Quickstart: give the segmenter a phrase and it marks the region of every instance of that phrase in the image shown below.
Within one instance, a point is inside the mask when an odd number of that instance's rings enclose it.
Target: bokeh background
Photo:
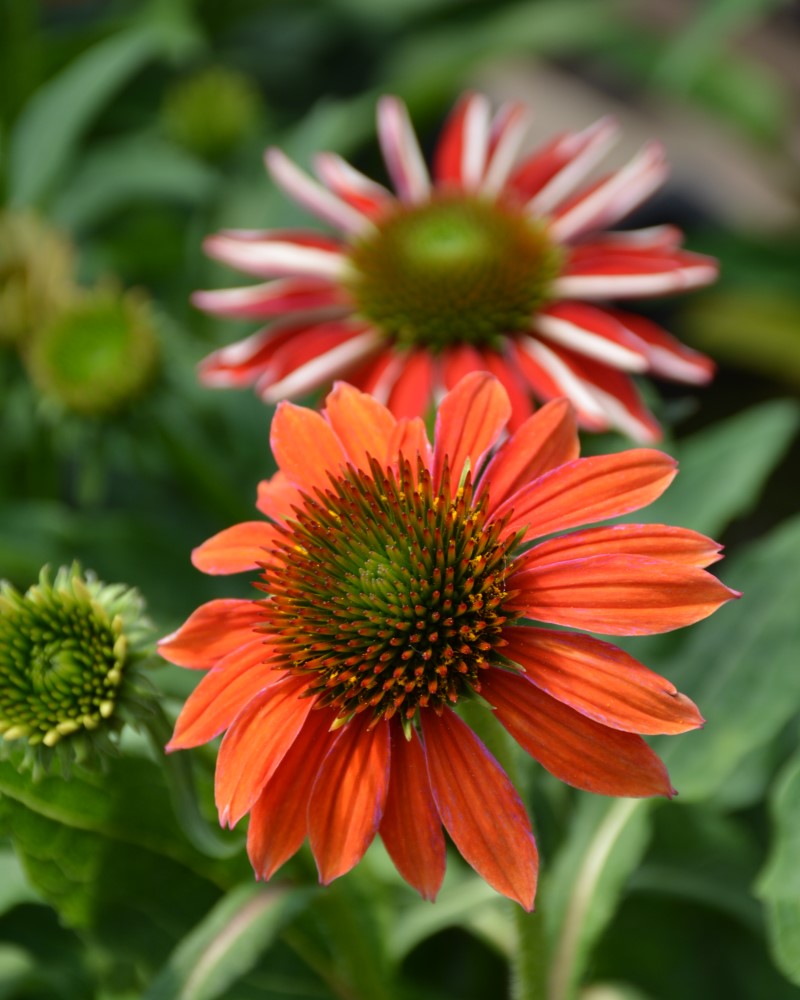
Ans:
[[[535,112],[530,143],[610,113],[619,117],[624,137],[611,162],[619,164],[650,136],[664,140],[674,170],[667,186],[630,220],[633,226],[670,222],[684,227],[690,248],[718,256],[722,277],[711,289],[646,305],[676,336],[716,358],[719,375],[705,389],[660,385],[647,394],[666,428],[665,448],[681,459],[682,475],[651,517],[713,533],[728,545],[719,574],[746,597],[686,635],[639,640],[628,648],[696,699],[709,724],[665,752],[680,796],[675,803],[630,807],[572,792],[532,770],[526,784],[547,872],[537,906],[545,931],[542,967],[569,969],[548,1000],[654,1000],[800,997],[800,520],[798,516],[798,394],[800,387],[800,13],[795,5],[774,0],[215,0],[1,0],[0,37],[0,576],[25,589],[43,566],[80,561],[108,581],[136,585],[147,600],[155,635],[169,632],[197,605],[216,596],[247,595],[247,584],[205,578],[189,565],[190,548],[232,522],[251,519],[256,483],[274,469],[267,444],[270,411],[251,394],[199,388],[194,367],[208,351],[243,335],[247,327],[202,316],[188,304],[192,289],[234,283],[235,276],[202,257],[203,235],[222,227],[278,227],[309,222],[268,180],[261,165],[264,146],[276,143],[304,165],[316,149],[333,149],[382,180],[374,129],[374,101],[386,91],[406,99],[426,150],[456,96],[467,87],[527,101]],[[190,971],[250,893],[246,860],[190,862],[166,835],[144,842],[122,824],[94,828],[79,807],[52,809],[52,786],[22,787],[2,772],[0,808],[0,998],[243,997],[479,1000],[519,993],[517,933],[510,906],[477,883],[454,857],[440,901],[432,908],[405,892],[378,848],[335,888],[316,896],[308,858],[290,865],[285,912],[250,929],[200,984]],[[177,708],[193,680],[166,666],[152,672],[164,704]],[[154,808],[172,809],[158,762],[151,761]],[[94,790],[128,794],[125,775],[113,770]],[[621,438],[585,441],[590,452],[623,447]],[[201,795],[209,763],[199,755]],[[126,753],[145,754],[132,735]]]

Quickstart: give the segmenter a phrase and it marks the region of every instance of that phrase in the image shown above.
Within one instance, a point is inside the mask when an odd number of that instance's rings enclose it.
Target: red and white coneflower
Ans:
[[[400,874],[426,898],[435,897],[445,870],[444,826],[463,857],[495,888],[530,909],[534,902],[538,855],[526,810],[504,771],[457,713],[459,703],[480,694],[502,726],[548,771],[578,788],[609,795],[642,796],[673,794],[664,766],[639,734],[680,733],[703,723],[694,704],[624,651],[589,635],[543,627],[543,622],[618,636],[668,631],[702,619],[735,594],[704,569],[719,558],[719,545],[694,531],[661,525],[626,524],[563,532],[638,509],[660,496],[675,474],[675,461],[659,451],[643,449],[580,459],[574,412],[566,399],[548,403],[498,446],[512,411],[506,390],[488,373],[471,373],[442,400],[432,448],[420,418],[397,418],[378,401],[346,384],[336,385],[321,413],[282,402],[275,415],[270,440],[280,471],[259,486],[257,507],[268,518],[225,529],[193,552],[197,568],[215,574],[261,569],[259,598],[211,600],[159,645],[163,657],[185,667],[207,670],[178,718],[169,750],[198,746],[225,731],[217,760],[216,795],[221,822],[233,825],[249,812],[248,852],[257,875],[268,878],[309,839],[323,883],[352,869],[379,833]]]
[[[278,149],[267,150],[266,163],[275,181],[294,199],[339,231],[337,236],[301,230],[223,231],[205,241],[208,255],[267,281],[250,287],[196,292],[194,302],[209,313],[268,321],[260,332],[211,354],[201,365],[201,377],[207,385],[227,387],[253,384],[266,402],[295,397],[341,377],[385,403],[396,416],[417,416],[469,371],[489,370],[503,383],[511,401],[513,430],[532,412],[531,398],[570,397],[582,426],[595,431],[614,426],[640,441],[657,439],[659,426],[641,400],[630,375],[643,372],[699,384],[711,378],[713,364],[644,317],[608,306],[609,300],[661,296],[710,283],[718,273],[713,259],[680,249],[681,232],[669,225],[633,231],[607,231],[661,185],[668,171],[661,146],[652,142],[621,169],[585,187],[581,184],[615,139],[615,124],[605,119],[583,131],[562,133],[536,152],[516,162],[527,121],[523,105],[507,104],[492,119],[487,98],[469,93],[457,104],[438,142],[430,176],[402,102],[385,96],[378,106],[378,135],[395,193],[366,177],[333,153],[320,153],[314,162],[321,184],[299,169]]]

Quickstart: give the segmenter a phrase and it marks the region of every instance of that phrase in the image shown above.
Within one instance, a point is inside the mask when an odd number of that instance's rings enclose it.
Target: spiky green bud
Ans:
[[[59,569],[52,581],[47,566],[41,571],[39,581],[22,594],[5,580],[0,586],[0,752],[21,744],[27,750],[20,758],[41,772],[57,756],[65,765],[73,761],[92,764],[102,752],[113,749],[113,739],[125,723],[147,711],[147,690],[136,669],[147,654],[146,645],[149,629],[141,596],[124,584],[107,585],[76,565]]]
[[[54,320],[38,331],[27,357],[27,362],[32,379],[44,396],[58,402],[66,409],[89,416],[103,416],[122,409],[143,393],[154,372],[158,356],[158,345],[152,311],[148,300],[138,290],[121,293],[110,287],[102,287],[85,293]]]

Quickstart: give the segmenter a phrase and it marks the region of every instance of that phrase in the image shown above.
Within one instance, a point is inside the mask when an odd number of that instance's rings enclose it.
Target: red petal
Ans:
[[[434,482],[439,484],[446,461],[449,465],[451,480],[455,487],[461,478],[465,464],[469,460],[473,480],[482,457],[496,441],[510,417],[511,409],[506,392],[494,377],[485,372],[475,372],[464,377],[452,391],[448,393],[438,408],[434,444]]]
[[[604,726],[629,732],[653,734],[676,734],[702,726],[703,719],[692,701],[679,693],[672,684],[617,647],[589,636],[525,627],[511,627],[503,632],[509,643],[503,653],[523,667],[528,678],[539,688],[552,697]]]
[[[712,359],[684,345],[656,324],[644,317],[612,309],[611,314],[634,335],[646,345],[651,370],[659,376],[703,385],[713,377],[715,365]]]
[[[389,783],[390,761],[389,725],[381,721],[370,730],[368,713],[362,713],[345,726],[320,767],[311,795],[308,812],[309,838],[322,883],[327,884],[356,866],[373,839],[381,821]]]
[[[580,448],[574,411],[569,402],[562,398],[548,403],[525,421],[522,425],[500,448],[490,461],[482,477],[479,492],[489,491],[488,512],[492,513],[502,502],[529,483],[553,469],[572,461],[578,457]]]
[[[629,555],[603,555],[540,566],[514,574],[508,580],[509,589],[519,591],[504,605],[510,610],[517,610],[537,620],[614,635],[651,634],[665,632],[691,624],[708,616],[725,602],[738,595],[706,571],[675,563]]]
[[[538,854],[526,811],[513,786],[497,762],[468,726],[446,708],[441,718],[428,711],[422,713],[422,727],[432,792],[443,823],[464,859],[497,891],[520,903],[527,911],[533,908],[538,870]]]
[[[270,661],[274,650],[265,637],[244,645],[221,660],[218,665],[205,675],[186,701],[177,719],[173,736],[166,748],[169,751],[197,746],[212,739],[229,726],[244,706],[264,689],[282,679],[283,673],[276,670]]]
[[[482,694],[495,708],[498,719],[520,745],[556,777],[575,787],[599,794],[635,797],[673,794],[668,775],[662,762],[641,737],[600,725],[547,695],[524,677],[501,670],[492,670],[482,677]]]
[[[515,432],[534,411],[529,388],[510,361],[502,354],[488,349],[483,352],[484,362],[483,368],[496,377],[506,391],[511,408],[511,412],[507,424],[507,430],[510,434]]]
[[[198,570],[213,575],[237,573],[258,568],[261,565],[271,562],[270,552],[280,536],[274,527],[262,521],[254,521],[237,524],[220,532],[192,551],[192,563]]]
[[[178,630],[159,641],[158,649],[164,659],[180,666],[197,669],[207,669],[213,667],[225,656],[254,639],[257,627],[264,622],[263,612],[256,601],[236,599],[220,599],[206,603],[196,610]]]
[[[284,278],[253,286],[194,292],[191,298],[195,306],[209,313],[222,316],[242,318],[263,318],[273,316],[281,316],[294,311],[306,311],[348,305],[348,298],[339,286],[325,279],[301,278]]]
[[[305,333],[309,328],[309,320],[305,318],[276,322],[244,339],[228,345],[212,353],[200,362],[198,372],[200,381],[207,386],[224,388],[250,385],[267,370],[274,355],[285,343]]]
[[[411,730],[411,740],[406,740],[401,726],[393,721],[391,733],[391,773],[385,809],[379,830],[382,839],[399,872],[425,899],[434,900],[439,890],[445,872],[446,854],[440,819],[431,791],[427,772],[425,752],[415,730]]]
[[[247,846],[248,854],[256,875],[267,879],[299,849],[307,833],[307,808],[312,788],[323,760],[330,749],[335,736],[328,731],[332,718],[330,711],[318,710],[310,713],[301,731],[267,784],[252,809],[248,827]]]
[[[402,356],[402,368],[390,391],[387,406],[397,418],[423,416],[432,398],[434,369],[432,358],[426,350],[420,349],[409,352]]]
[[[571,527],[622,515],[645,506],[662,494],[676,474],[676,461],[666,454],[650,449],[633,449],[614,454],[578,459],[552,470],[508,498],[495,512],[498,517],[513,510],[508,530],[525,529],[525,540],[564,530]]]
[[[285,341],[274,351],[269,366],[265,368],[259,380],[258,389],[266,399],[293,395],[298,392],[306,392],[345,373],[347,366],[347,355],[352,349],[344,345],[360,342],[359,338],[368,328],[364,323],[347,318],[339,320],[329,320],[306,326],[296,337]],[[303,387],[298,389],[283,390],[281,384],[299,383],[301,372],[303,377]],[[356,362],[361,362],[364,357],[358,356]]]
[[[309,491],[318,486],[323,488],[329,485],[328,472],[337,473],[347,457],[339,438],[320,414],[287,402],[282,402],[277,408],[273,419],[270,440],[273,453],[280,470],[301,489]]]
[[[483,357],[479,351],[470,345],[466,344],[458,344],[447,349],[442,353],[441,360],[442,383],[447,391],[451,390],[467,375],[473,372],[487,370]]]
[[[445,124],[434,153],[433,174],[437,185],[451,185],[457,188],[474,189],[483,177],[488,146],[489,111],[486,96],[475,93],[466,93],[459,101]]]
[[[678,527],[654,524],[621,524],[613,526],[589,529],[553,538],[537,545],[520,556],[515,562],[515,572],[530,569],[542,565],[600,555],[623,555],[642,556],[702,568],[721,559],[721,546],[709,538],[694,531]]]
[[[614,317],[604,309],[581,302],[563,301],[553,303],[540,311],[534,321],[534,330],[548,340],[574,350],[578,355],[593,358],[607,365],[629,371],[645,371],[648,366],[648,354],[643,344],[635,337]]]
[[[569,370],[574,378],[579,380],[585,391],[590,392],[594,403],[604,415],[607,425],[615,426],[636,440],[649,443],[656,441],[662,436],[658,422],[644,403],[632,379],[624,372],[563,347],[552,345],[551,350]]]
[[[308,681],[306,677],[289,676],[268,688],[250,701],[237,717],[222,741],[217,761],[215,781],[215,796],[221,824],[233,826],[252,806],[299,733],[313,704],[313,698],[299,697],[308,689]]]
[[[338,382],[326,399],[323,414],[342,444],[350,462],[358,468],[369,470],[368,455],[383,463],[387,460],[389,442],[397,421],[389,411],[372,397],[343,382]]]

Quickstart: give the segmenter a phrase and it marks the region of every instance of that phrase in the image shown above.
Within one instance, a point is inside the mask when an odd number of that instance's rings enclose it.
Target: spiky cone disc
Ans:
[[[146,711],[147,690],[137,669],[146,654],[146,642],[149,628],[140,594],[122,584],[107,585],[75,564],[59,569],[52,580],[47,566],[41,571],[39,581],[23,594],[6,581],[0,584],[0,752],[10,753],[15,761],[41,774],[58,758],[64,767],[74,762],[90,766],[114,748],[113,742],[124,724]]]

